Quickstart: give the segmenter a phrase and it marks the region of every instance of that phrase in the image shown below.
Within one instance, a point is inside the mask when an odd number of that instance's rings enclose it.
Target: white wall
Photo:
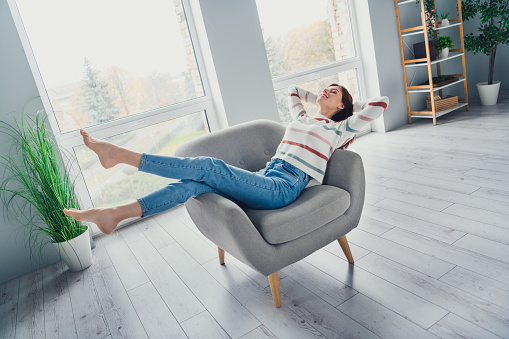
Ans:
[[[6,1],[0,1],[0,120],[10,123],[14,123],[14,118],[19,118],[24,105],[29,102],[25,108],[25,113],[32,115],[37,111],[44,108],[40,99],[31,100],[39,95],[27,60]],[[7,220],[4,214],[4,205],[0,200],[0,284],[7,281],[59,260],[58,253],[49,247],[40,265],[31,262],[30,255],[24,243],[24,231],[21,225]],[[12,140],[0,133],[0,155],[6,155],[9,151]],[[0,176],[2,180],[3,170]]]

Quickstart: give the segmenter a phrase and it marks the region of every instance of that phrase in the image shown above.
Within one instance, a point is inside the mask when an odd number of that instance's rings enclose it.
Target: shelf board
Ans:
[[[453,27],[458,26],[462,24],[463,23],[459,22],[457,23],[451,24],[447,26],[442,26],[435,29],[434,30],[436,31],[444,29],[447,29]],[[415,31],[407,33],[401,34],[402,37],[404,37],[417,34],[423,34],[424,32],[424,30],[417,30],[419,31]]]
[[[464,53],[451,53],[449,57],[445,58],[440,58],[435,60],[430,63],[432,65],[448,60],[464,55]],[[427,63],[425,62],[419,62],[421,63],[406,64],[405,67],[410,67],[427,66]]]
[[[424,32],[424,30],[419,30],[415,31],[407,33],[401,34],[402,37],[411,36],[409,35],[423,34]]]
[[[461,103],[456,107],[449,109],[441,111],[437,111],[436,114],[436,116],[437,118],[451,112],[463,107],[464,107],[469,104],[467,103]],[[430,110],[430,114],[429,115],[419,114],[413,114],[412,113],[411,118],[434,118]]]
[[[416,1],[414,0],[408,0],[404,1],[400,1],[398,2],[398,6],[401,5],[409,3],[414,3],[415,5]]]
[[[433,91],[437,91],[445,88],[462,82],[466,80],[463,78],[459,79],[459,80],[449,84],[442,86],[433,88]],[[428,93],[431,91],[428,89],[421,89],[423,90],[417,89],[409,89],[408,91],[409,95],[411,93]]]
[[[447,29],[453,27],[458,26],[462,24],[463,23],[459,22],[457,23],[451,24],[447,26],[443,26],[439,27],[436,29],[434,30],[438,30]]]

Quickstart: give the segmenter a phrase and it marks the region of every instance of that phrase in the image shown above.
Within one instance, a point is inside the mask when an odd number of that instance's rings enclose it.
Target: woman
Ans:
[[[135,217],[144,217],[167,210],[203,193],[216,193],[235,201],[243,203],[254,209],[273,209],[285,206],[294,201],[306,186],[321,184],[328,160],[336,148],[346,147],[360,130],[371,121],[379,117],[386,109],[389,101],[387,96],[353,103],[352,97],[345,88],[334,83],[317,95],[296,86],[289,86],[288,100],[291,113],[294,119],[287,127],[283,139],[271,161],[267,163],[266,167],[257,172],[251,172],[226,164],[221,160],[208,157],[184,158],[153,155],[134,152],[107,142],[92,138],[87,132],[81,130],[85,145],[97,154],[104,168],[110,168],[121,163],[136,167],[140,171],[180,180],[127,204],[109,208],[98,208],[82,211],[74,209],[64,209],[65,214],[81,221],[94,222],[103,233],[110,234],[122,220]],[[301,101],[316,103],[318,111],[312,116],[307,115]]]

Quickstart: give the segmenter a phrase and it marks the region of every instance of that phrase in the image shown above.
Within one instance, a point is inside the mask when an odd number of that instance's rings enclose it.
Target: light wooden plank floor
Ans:
[[[502,338],[509,338],[509,97],[506,91],[496,107],[472,106],[470,112],[460,111],[438,118],[439,126],[433,126],[430,120],[422,119],[387,134],[373,133],[360,138],[350,149],[362,155],[366,167],[367,193],[364,211],[359,227],[348,235],[356,265],[348,265],[337,242],[280,271],[282,308],[274,308],[267,279],[227,254],[225,267],[219,265],[216,247],[198,231],[184,208],[180,207],[121,229],[111,235],[96,238],[97,247],[93,250],[94,265],[82,273],[70,273],[61,262],[0,285],[0,338],[115,338],[119,337],[259,338]]]

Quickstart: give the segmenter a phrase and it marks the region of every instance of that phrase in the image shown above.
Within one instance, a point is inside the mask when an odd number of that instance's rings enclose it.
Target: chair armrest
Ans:
[[[327,168],[323,182],[323,184],[335,186],[346,190],[350,195],[350,208],[344,213],[358,213],[360,215],[364,203],[365,189],[365,175],[364,168],[361,157],[357,153],[345,150],[337,149],[332,155],[328,162]]]
[[[233,202],[219,195],[211,193],[206,193],[198,197],[189,199],[185,205],[193,221],[199,230],[211,241],[240,260],[256,266],[260,263],[252,263],[253,259],[253,254],[265,249],[268,251],[268,244],[241,208]]]

